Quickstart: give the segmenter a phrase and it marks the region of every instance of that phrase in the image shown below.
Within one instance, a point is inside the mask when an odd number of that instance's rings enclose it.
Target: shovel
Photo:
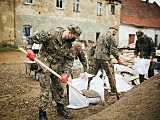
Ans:
[[[107,61],[106,64],[109,72],[110,78],[111,76],[111,81],[115,90],[117,98],[118,101],[119,99],[119,97],[116,85],[114,79],[113,75],[109,66],[109,63]]]
[[[67,84],[75,90],[84,96],[88,97],[89,98],[93,98],[100,97],[99,93],[93,90],[79,90],[73,86],[70,82],[67,81]],[[46,69],[59,78],[61,78],[61,76],[54,71],[43,63],[36,58],[33,60],[38,63],[40,65]],[[28,53],[23,49],[24,48],[19,47],[19,50],[26,54]]]

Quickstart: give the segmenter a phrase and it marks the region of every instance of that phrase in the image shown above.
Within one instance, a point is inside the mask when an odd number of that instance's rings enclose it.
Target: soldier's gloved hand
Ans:
[[[84,72],[82,78],[85,78],[83,79],[88,80],[88,73],[86,72]]]
[[[66,83],[68,80],[69,76],[65,73],[64,72],[61,76],[61,78],[59,78],[59,82],[60,81],[64,83]]]
[[[132,59],[135,60],[133,59],[137,58],[137,56],[133,56]]]
[[[32,61],[34,61],[35,57],[35,55],[31,49],[28,49],[27,52],[27,57]]]
[[[153,62],[153,58],[154,57],[150,56],[150,62]]]
[[[120,59],[118,59],[118,64],[121,65],[122,64],[122,60]]]

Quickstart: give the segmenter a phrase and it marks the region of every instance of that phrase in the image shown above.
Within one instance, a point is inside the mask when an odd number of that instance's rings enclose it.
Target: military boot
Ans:
[[[48,120],[46,115],[46,111],[43,111],[40,107],[39,110],[39,120]]]
[[[59,103],[57,103],[57,113],[67,119],[72,119],[73,118],[71,114],[64,109],[64,105]]]
[[[139,80],[141,84],[144,80],[144,75],[140,75],[139,73]]]

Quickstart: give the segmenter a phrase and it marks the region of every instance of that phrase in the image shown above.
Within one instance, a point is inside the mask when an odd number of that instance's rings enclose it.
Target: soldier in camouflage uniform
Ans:
[[[89,47],[87,53],[88,60],[88,64],[89,68],[88,69],[88,73],[92,73],[90,72],[94,69],[93,68],[94,54],[95,48],[96,47],[93,41],[90,41],[89,45],[87,46]]]
[[[140,58],[149,59],[151,60],[148,72],[148,76],[149,78],[153,76],[154,76],[154,65],[153,58],[155,55],[155,46],[153,41],[152,38],[148,37],[145,35],[144,34],[141,30],[140,30],[136,32],[137,38],[137,39],[134,52],[134,58],[135,58],[139,55]],[[139,78],[141,84],[144,80],[144,75],[140,75],[139,73]],[[140,52],[140,56],[139,54]]]
[[[73,41],[73,46],[75,55],[75,59],[79,59],[83,66],[84,72],[83,70],[84,73],[82,77],[83,78],[87,80],[88,80],[87,70],[88,72],[87,64],[87,60],[84,53],[82,49],[82,45],[81,42],[79,42],[75,41],[74,43]],[[69,94],[69,87],[67,84],[66,88],[67,86],[67,97]]]
[[[66,83],[70,78],[71,80],[71,67],[73,66],[74,56],[75,56],[73,47],[72,46],[72,42],[76,40],[75,39],[79,37],[81,33],[82,32],[78,26],[75,26],[71,25],[67,27],[68,29],[66,30],[60,27],[56,28],[57,29],[52,29],[46,32],[42,31],[38,33],[37,32],[34,36],[28,37],[27,42],[28,40],[27,52],[27,56],[30,60],[34,60],[34,54],[31,48],[33,44],[33,43],[42,44],[42,45],[41,49],[39,53],[40,57],[38,59],[41,61],[56,72],[62,76],[58,79],[55,75],[51,74],[50,72],[43,68],[41,68],[41,72],[39,74],[40,78],[39,79],[41,90],[39,108],[39,120],[47,120],[46,111],[49,100],[49,93],[52,89],[53,91],[55,101],[57,104],[57,113],[62,116],[66,118],[72,118],[71,114],[67,112],[64,108],[64,90],[61,82]],[[50,80],[51,78],[51,82],[50,84]]]
[[[110,27],[108,32],[106,33],[108,34],[103,34],[101,33],[97,40],[96,46],[94,54],[94,60],[93,73],[94,75],[97,74],[98,70],[101,70],[102,72],[103,73],[102,69],[103,71],[104,69],[109,79],[109,81],[111,89],[111,93],[115,94],[115,91],[113,85],[111,81],[111,78],[109,74],[108,70],[106,66],[106,62],[108,62],[110,66],[113,76],[114,76],[114,67],[111,60],[110,56],[111,54],[117,59],[119,64],[122,64],[122,62],[119,58],[118,49],[117,51],[117,46],[114,36],[118,31],[117,27]]]

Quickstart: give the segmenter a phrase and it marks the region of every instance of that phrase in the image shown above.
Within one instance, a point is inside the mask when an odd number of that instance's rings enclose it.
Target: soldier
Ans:
[[[88,76],[87,71],[88,71],[87,64],[87,60],[84,53],[82,49],[82,45],[81,42],[79,42],[75,41],[74,43],[73,41],[73,46],[75,55],[75,59],[79,59],[83,66],[84,72],[83,70],[84,73],[82,77],[83,78],[87,80],[88,80]],[[69,94],[69,87],[67,84],[66,88],[67,86],[67,97]]]
[[[137,39],[134,52],[134,58],[135,58],[139,55],[140,58],[149,59],[151,60],[148,72],[148,76],[149,78],[153,76],[154,76],[154,65],[153,58],[155,55],[155,46],[153,42],[152,38],[148,37],[145,35],[144,34],[141,30],[140,30],[136,32],[137,38]],[[144,75],[139,74],[139,79],[141,84],[144,80]],[[140,52],[140,56],[139,54]]]
[[[28,43],[27,50],[27,56],[30,60],[34,60],[35,56],[31,48],[33,44],[33,43],[42,44],[41,49],[39,52],[40,57],[39,58],[42,62],[59,74],[61,75],[61,78],[58,79],[58,78],[45,69],[43,67],[39,74],[40,78],[39,79],[41,90],[40,96],[39,111],[39,120],[47,120],[46,111],[49,99],[49,93],[52,89],[53,90],[53,94],[56,104],[57,102],[56,108],[57,106],[57,113],[62,116],[66,118],[72,118],[71,114],[65,110],[64,105],[64,91],[63,86],[61,82],[65,83],[69,80],[71,80],[71,67],[73,66],[74,56],[75,56],[73,47],[72,46],[72,42],[76,40],[75,39],[79,37],[82,32],[78,26],[71,25],[67,27],[68,29],[66,30],[60,27],[56,28],[57,29],[52,29],[46,32],[42,31],[38,33],[38,32],[33,36],[32,36],[27,39]],[[51,82],[50,84],[50,80],[51,78]]]
[[[106,66],[106,62],[108,62],[110,66],[113,76],[114,76],[114,67],[111,60],[110,55],[111,54],[117,59],[118,63],[118,64],[122,64],[122,62],[120,58],[119,60],[119,55],[118,53],[117,46],[114,36],[118,31],[118,28],[116,27],[110,27],[108,32],[106,33],[108,34],[105,34],[101,33],[97,40],[95,49],[94,54],[94,58],[93,73],[94,75],[97,74],[98,70],[101,70],[102,72],[103,73],[102,69],[103,71],[104,69],[109,79],[109,81],[111,89],[111,94],[115,94],[115,91],[113,85],[111,81],[111,78],[109,74],[108,70]]]
[[[88,73],[92,73],[90,72],[94,69],[93,68],[94,54],[95,48],[96,47],[93,41],[89,41],[88,44],[88,52],[87,50],[88,64],[89,68],[88,69]]]
[[[73,46],[75,54],[75,59],[78,59],[78,57],[83,66],[84,72],[84,76],[82,76],[86,79],[88,79],[87,72],[88,71],[87,64],[87,60],[84,53],[82,49],[82,44],[79,42],[73,42]]]

